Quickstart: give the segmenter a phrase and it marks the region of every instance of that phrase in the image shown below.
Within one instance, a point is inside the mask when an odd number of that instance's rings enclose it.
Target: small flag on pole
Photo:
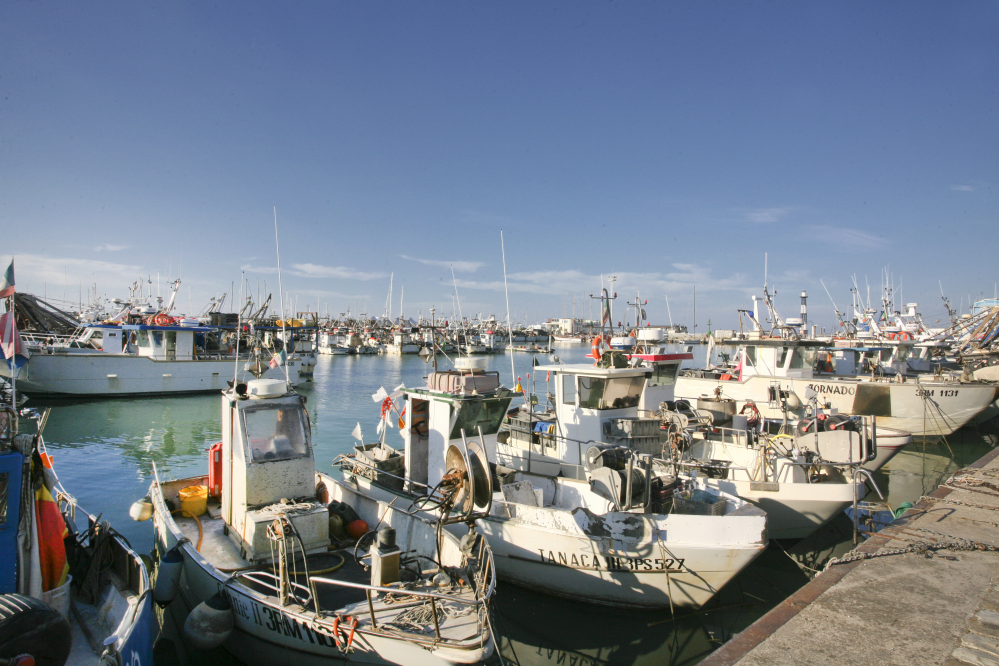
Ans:
[[[361,427],[358,421],[352,432],[352,436],[363,443],[363,437]]]
[[[23,344],[19,334],[13,314],[8,312],[0,316],[0,356],[12,369],[22,367],[28,360],[30,355],[27,349]]]
[[[15,289],[14,268],[14,264],[13,259],[0,280],[0,298],[10,296],[14,293]]]
[[[271,368],[275,368],[281,366],[285,364],[287,359],[287,355],[284,349],[283,349],[274,354],[268,365]]]

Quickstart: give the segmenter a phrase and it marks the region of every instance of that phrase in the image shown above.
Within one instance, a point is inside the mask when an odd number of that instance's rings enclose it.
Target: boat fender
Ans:
[[[358,519],[350,522],[347,524],[346,529],[348,536],[354,539],[359,539],[366,534],[369,530],[368,524],[363,520]]]
[[[130,507],[129,514],[132,519],[138,522],[142,522],[151,519],[153,512],[153,506],[150,498],[148,495],[143,498],[134,502]]]
[[[38,599],[16,594],[0,595],[0,659],[9,664],[36,664],[40,666],[62,666],[68,658],[72,645],[72,630],[67,620],[57,611]]]
[[[158,568],[153,597],[155,602],[162,607],[169,605],[176,596],[183,567],[183,558],[178,545],[171,549],[161,558]]]
[[[219,592],[214,595],[194,608],[185,621],[183,631],[184,638],[188,644],[198,650],[209,650],[219,647],[229,638],[234,628],[234,617],[230,601],[224,592]]]

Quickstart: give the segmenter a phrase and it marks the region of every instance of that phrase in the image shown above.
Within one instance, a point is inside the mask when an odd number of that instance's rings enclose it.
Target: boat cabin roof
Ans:
[[[647,375],[653,370],[649,367],[621,368],[602,368],[597,366],[586,364],[559,364],[557,365],[539,365],[534,368],[534,372],[553,372],[567,374],[572,374],[602,377],[637,377]]]
[[[209,332],[215,330],[215,327],[199,326],[187,326],[171,325],[165,326],[142,324],[124,324],[120,326],[107,326],[103,328],[120,328],[123,330],[143,330],[166,331],[180,331]]]

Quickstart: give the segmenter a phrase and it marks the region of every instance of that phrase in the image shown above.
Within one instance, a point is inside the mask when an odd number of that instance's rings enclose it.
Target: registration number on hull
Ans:
[[[636,558],[624,556],[604,556],[585,554],[568,554],[564,552],[543,549],[539,549],[541,563],[563,566],[580,569],[615,571],[677,571],[683,568],[684,558]]]

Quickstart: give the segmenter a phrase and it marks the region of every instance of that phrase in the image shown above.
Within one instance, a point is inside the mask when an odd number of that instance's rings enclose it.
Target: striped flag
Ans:
[[[0,280],[0,298],[10,296],[14,293],[15,289],[14,268],[14,264],[13,259]]]
[[[0,357],[12,368],[20,368],[28,361],[29,353],[27,349],[23,344],[16,326],[14,315],[10,312],[0,315]]]
[[[268,365],[271,368],[275,368],[285,364],[287,359],[287,355],[284,349],[282,349],[274,354]]]

